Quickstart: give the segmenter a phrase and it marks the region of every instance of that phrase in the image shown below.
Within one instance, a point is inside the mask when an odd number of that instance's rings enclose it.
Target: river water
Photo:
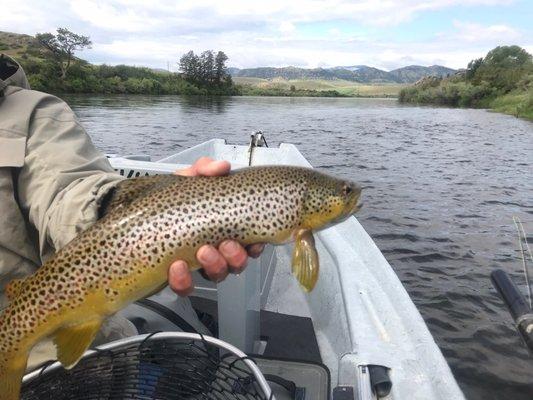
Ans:
[[[263,130],[271,147],[283,142],[294,143],[314,166],[364,184],[364,205],[357,217],[375,241],[398,275],[420,311],[468,399],[533,399],[533,364],[513,327],[509,315],[491,285],[489,275],[492,268],[499,267],[511,273],[525,293],[513,216],[521,218],[529,238],[533,242],[533,123],[500,114],[476,110],[405,106],[393,100],[375,99],[283,98],[256,98],[250,97],[216,98],[84,96],[66,98],[98,147],[108,153],[128,154],[141,153],[152,155],[154,160],[215,137],[224,138],[230,143],[245,144],[252,130]]]

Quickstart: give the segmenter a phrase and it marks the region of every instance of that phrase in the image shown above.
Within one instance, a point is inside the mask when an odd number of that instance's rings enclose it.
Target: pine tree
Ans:
[[[212,84],[215,80],[215,59],[213,51],[209,50],[203,52],[200,57],[201,69],[202,73],[201,74],[201,79],[203,84]]]
[[[225,63],[228,59],[227,55],[223,52],[219,50],[215,58],[215,82],[220,85],[227,74],[226,66]]]

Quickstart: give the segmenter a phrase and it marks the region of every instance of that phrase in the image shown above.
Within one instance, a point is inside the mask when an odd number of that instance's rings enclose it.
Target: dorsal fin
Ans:
[[[142,196],[153,189],[164,186],[170,183],[175,182],[181,179],[186,179],[185,177],[172,174],[166,174],[162,175],[155,175],[132,178],[121,181],[110,193],[110,197],[107,205],[103,203],[104,209],[102,216],[107,214],[114,208],[120,206],[126,206],[136,199]]]
[[[14,299],[20,292],[23,285],[26,280],[26,278],[16,278],[18,279],[14,279],[7,284],[5,290],[5,294],[9,301],[10,300]]]

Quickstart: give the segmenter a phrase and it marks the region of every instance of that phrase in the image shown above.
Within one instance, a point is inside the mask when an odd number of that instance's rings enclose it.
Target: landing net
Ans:
[[[273,399],[270,388],[256,365],[235,347],[217,339],[201,335],[177,332],[167,332],[156,334],[138,336],[121,340],[88,352],[72,370],[66,370],[57,362],[35,371],[24,378],[21,400],[125,400],[135,399],[150,400],[185,399],[212,400],[233,399],[237,400],[252,399],[268,400]]]

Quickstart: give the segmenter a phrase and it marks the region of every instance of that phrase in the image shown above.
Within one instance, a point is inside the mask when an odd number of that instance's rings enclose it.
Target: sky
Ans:
[[[294,66],[308,68],[359,65],[367,65],[387,70],[410,65],[442,65],[454,68],[464,68],[471,59],[484,56],[489,50],[499,45],[518,44],[533,54],[533,0],[365,0],[357,1],[335,0],[322,1],[306,0],[185,0],[181,1],[159,0],[82,0],[74,1],[52,0],[0,0],[0,30],[21,33],[53,32],[57,27],[65,27],[77,33],[90,36],[93,46],[77,55],[94,63],[125,64],[177,70],[177,61],[187,51],[222,50],[229,56],[228,65],[240,68]]]

